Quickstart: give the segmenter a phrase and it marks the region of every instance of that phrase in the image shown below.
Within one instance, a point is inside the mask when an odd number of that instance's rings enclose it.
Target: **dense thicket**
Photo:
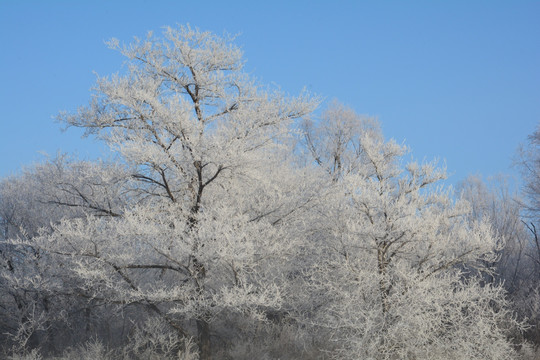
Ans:
[[[46,356],[119,358],[244,359],[508,359],[526,355],[529,349],[521,338],[525,319],[538,314],[522,309],[515,315],[515,306],[534,290],[520,288],[533,222],[521,223],[519,205],[503,198],[497,207],[486,189],[472,179],[463,185],[459,199],[438,185],[446,174],[433,163],[404,162],[407,147],[384,139],[376,120],[358,115],[337,102],[330,105],[318,120],[311,115],[320,101],[304,93],[295,98],[260,86],[242,72],[242,53],[228,40],[187,27],[180,27],[124,46],[114,39],[110,44],[127,58],[127,73],[98,79],[91,103],[74,114],[60,114],[61,120],[103,140],[118,154],[117,162],[87,162],[60,157],[0,182],[0,218],[2,222],[0,323],[4,353],[33,357]]]

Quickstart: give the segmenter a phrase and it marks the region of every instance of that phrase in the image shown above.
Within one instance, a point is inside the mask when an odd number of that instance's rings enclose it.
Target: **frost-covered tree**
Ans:
[[[536,129],[528,138],[528,142],[520,149],[517,164],[521,172],[524,182],[523,192],[526,200],[525,205],[529,213],[528,215],[537,222],[540,214],[540,124]]]
[[[527,258],[532,264],[529,270],[530,276],[528,283],[529,291],[529,296],[523,298],[522,308],[525,308],[530,314],[531,319],[535,325],[540,324],[540,309],[538,305],[540,297],[540,255],[540,125],[536,129],[528,138],[527,143],[522,146],[518,154],[516,164],[521,172],[523,182],[522,193],[523,221],[530,233],[529,243],[525,252]],[[536,344],[540,344],[540,333],[536,325],[535,330],[530,331],[532,339]]]
[[[540,127],[528,137],[528,142],[520,149],[517,164],[521,172],[524,184],[522,189],[524,198],[523,205],[524,209],[525,223],[529,230],[532,236],[532,244],[533,252],[530,254],[536,265],[539,270],[540,268],[540,180]]]
[[[69,125],[83,128],[107,142],[131,171],[128,192],[134,201],[122,208],[109,207],[68,185],[64,191],[76,191],[82,204],[92,210],[83,217],[69,219],[53,225],[53,231],[32,240],[39,248],[63,259],[72,270],[72,276],[92,299],[114,304],[136,306],[161,319],[179,334],[187,338],[195,337],[201,360],[212,357],[212,343],[221,341],[216,322],[232,313],[254,319],[264,318],[266,309],[279,309],[283,300],[279,285],[280,270],[270,272],[271,266],[282,261],[296,240],[289,221],[309,199],[296,172],[287,167],[290,122],[312,111],[317,103],[304,94],[296,99],[262,89],[242,72],[241,51],[225,39],[187,27],[165,29],[164,38],[148,37],[123,47],[115,39],[109,43],[127,58],[127,73],[98,79],[92,103],[75,114],[63,114],[59,117]]]
[[[469,221],[470,206],[464,201],[454,201],[448,193],[435,185],[446,176],[433,163],[419,164],[413,162],[403,165],[402,160],[407,148],[360,129],[347,135],[356,145],[338,156],[326,153],[326,157],[331,159],[351,157],[350,164],[359,164],[353,171],[345,172],[340,181],[335,182],[321,209],[316,212],[323,214],[312,228],[311,240],[316,246],[312,275],[305,280],[311,291],[307,296],[312,302],[312,309],[305,318],[306,324],[314,324],[336,343],[333,353],[337,358],[382,359],[508,359],[517,356],[507,337],[509,330],[519,328],[510,311],[502,287],[484,282],[478,272],[491,271],[486,265],[495,261],[498,248],[497,238],[488,221]],[[327,132],[325,122],[319,129],[325,137],[321,144],[343,143],[340,133],[334,126]],[[325,145],[311,152],[315,154],[336,148]],[[334,124],[344,124],[348,122],[334,119]]]
[[[361,133],[372,138],[378,138],[382,136],[378,121],[372,117],[358,115],[351,109],[334,99],[322,114],[320,119],[316,122],[309,118],[304,120],[301,127],[303,134],[303,144],[314,161],[332,177],[334,181],[347,174],[358,171],[363,166],[362,147],[359,142]]]
[[[64,263],[47,252],[35,246],[34,238],[51,233],[54,226],[64,220],[83,217],[90,213],[96,216],[114,216],[127,202],[123,193],[126,187],[126,174],[121,167],[110,164],[70,160],[63,155],[53,160],[27,168],[21,174],[3,179],[0,183],[0,219],[3,228],[0,246],[0,303],[2,334],[7,340],[2,342],[2,346],[40,347],[42,351],[54,351],[55,347],[64,347],[76,336],[88,336],[96,313],[90,309],[96,305],[81,298],[73,289],[77,287],[77,282],[72,282]],[[66,321],[70,321],[75,325],[66,331]]]
[[[486,182],[477,176],[469,176],[458,185],[458,195],[470,203],[471,207],[470,217],[472,221],[478,221],[485,220],[489,221],[500,242],[500,253],[494,264],[495,270],[491,281],[503,281],[506,289],[512,294],[520,292],[530,276],[525,273],[532,272],[530,258],[526,255],[530,248],[530,235],[522,219],[522,202],[517,194],[510,191],[509,186],[504,178],[492,179]]]
[[[117,155],[117,164],[79,163],[48,169],[42,180],[48,205],[70,211],[28,236],[19,235],[3,243],[11,249],[28,249],[40,255],[33,258],[43,270],[29,288],[69,300],[106,315],[115,307],[130,324],[114,334],[129,339],[112,350],[99,343],[88,343],[65,353],[70,358],[84,350],[113,358],[148,358],[251,359],[255,358],[436,359],[508,359],[516,355],[506,333],[521,326],[509,313],[502,286],[486,283],[482,275],[496,259],[499,243],[489,223],[482,219],[472,222],[467,201],[456,201],[436,183],[446,175],[433,164],[402,163],[406,148],[393,141],[385,141],[375,120],[360,116],[336,102],[316,122],[303,119],[318,103],[305,94],[295,98],[260,87],[242,71],[241,52],[226,39],[188,27],[167,28],[162,38],[151,35],[126,46],[113,39],[109,44],[128,59],[124,73],[98,79],[91,103],[75,112],[59,115],[61,120],[105,141]],[[104,332],[96,332],[97,340],[104,340]],[[294,136],[305,135],[301,142]]]
[[[37,202],[39,188],[36,181],[26,174],[26,176],[5,178],[0,183],[0,219],[2,226],[0,248],[0,314],[1,318],[0,329],[3,338],[2,347],[6,347],[20,343],[23,347],[30,342],[34,345],[39,342],[34,333],[36,329],[42,326],[44,321],[43,310],[47,303],[46,297],[41,297],[32,285],[31,278],[42,271],[39,266],[34,260],[36,253],[34,249],[27,247],[14,247],[7,242],[8,238],[36,235],[40,227],[48,224],[47,207]]]
[[[511,302],[511,307],[519,318],[525,320],[531,325],[523,335],[528,339],[538,343],[538,327],[540,319],[540,313],[538,309],[538,302],[540,290],[538,280],[538,266],[535,261],[536,249],[534,241],[534,236],[527,227],[528,223],[523,220],[524,211],[523,202],[517,194],[511,192],[507,183],[502,178],[484,182],[478,176],[471,176],[461,182],[458,188],[461,197],[467,200],[471,205],[472,210],[470,214],[471,220],[476,221],[483,219],[488,220],[497,235],[501,246],[497,259],[493,264],[494,272],[485,280],[503,285]]]

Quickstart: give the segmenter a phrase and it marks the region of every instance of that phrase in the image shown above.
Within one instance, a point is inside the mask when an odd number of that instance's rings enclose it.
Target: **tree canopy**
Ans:
[[[475,216],[473,198],[457,199],[439,184],[447,175],[434,163],[405,162],[406,147],[384,137],[375,118],[361,116],[336,101],[318,117],[314,113],[321,100],[305,92],[295,97],[264,87],[243,72],[242,52],[229,39],[183,25],[126,45],[112,39],[108,44],[126,57],[126,72],[98,78],[90,104],[73,113],[61,113],[58,119],[106,142],[118,156],[115,162],[86,162],[62,157],[36,167],[17,177],[4,179],[0,185],[0,216],[3,227],[1,250],[2,329],[9,335],[3,342],[6,352],[55,355],[74,345],[105,358],[294,359],[503,359],[516,358],[524,344],[519,336],[524,324],[514,316],[502,284],[489,280],[504,246],[491,218]]]

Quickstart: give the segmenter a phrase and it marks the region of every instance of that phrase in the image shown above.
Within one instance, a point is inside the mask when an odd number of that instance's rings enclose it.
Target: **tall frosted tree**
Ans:
[[[35,241],[50,252],[70,259],[74,274],[93,297],[117,304],[137,304],[161,319],[182,336],[196,338],[201,359],[210,359],[212,351],[212,326],[217,317],[232,312],[256,318],[263,316],[264,309],[279,308],[282,298],[274,273],[260,271],[267,265],[282,258],[294,241],[284,225],[300,202],[287,195],[298,195],[299,187],[293,172],[282,172],[288,157],[282,149],[288,145],[290,122],[312,111],[317,103],[306,95],[293,98],[263,89],[242,72],[242,52],[226,39],[188,27],[166,28],[163,38],[149,37],[124,46],[114,39],[109,45],[127,57],[127,73],[98,79],[92,102],[74,114],[63,114],[59,117],[69,125],[83,128],[107,142],[121,156],[122,162],[131,170],[129,190],[135,204],[114,214],[90,214],[84,218],[65,221],[55,226],[53,233]]]
[[[336,343],[333,352],[338,359],[509,359],[517,356],[507,336],[521,325],[513,319],[502,286],[485,283],[481,274],[494,270],[488,266],[496,260],[500,242],[488,221],[469,221],[471,208],[466,201],[454,201],[452,195],[436,184],[445,178],[445,172],[432,163],[403,162],[407,149],[393,141],[385,141],[372,120],[350,115],[352,111],[337,111],[334,105],[325,116],[333,116],[330,127],[328,121],[312,128],[307,141],[316,162],[331,174],[326,199],[312,215],[323,214],[314,224],[310,234],[311,242],[317,245],[313,252],[314,265],[305,281],[312,307],[305,321],[314,325]],[[350,132],[352,120],[358,124]]]

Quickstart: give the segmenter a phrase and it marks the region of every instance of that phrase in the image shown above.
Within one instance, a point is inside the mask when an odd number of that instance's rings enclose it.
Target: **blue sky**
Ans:
[[[445,161],[453,184],[470,174],[481,174],[485,177],[502,173],[516,174],[510,166],[517,148],[540,122],[540,1],[233,1],[148,1],[140,0],[120,1],[0,0],[0,177],[15,173],[24,166],[43,159],[42,152],[53,156],[59,151],[78,154],[82,158],[100,157],[100,145],[91,139],[80,139],[81,132],[75,129],[60,132],[61,125],[54,122],[55,115],[62,110],[73,110],[88,103],[96,72],[102,76],[121,70],[122,57],[105,46],[104,41],[112,37],[128,42],[134,36],[144,36],[149,29],[159,33],[162,26],[188,23],[194,26],[221,34],[225,32],[239,35],[236,42],[244,51],[247,70],[265,84],[277,84],[286,92],[296,95],[303,87],[330,100],[336,98],[360,113],[377,116],[382,124],[385,135],[409,146],[414,157],[420,160],[438,158]]]

